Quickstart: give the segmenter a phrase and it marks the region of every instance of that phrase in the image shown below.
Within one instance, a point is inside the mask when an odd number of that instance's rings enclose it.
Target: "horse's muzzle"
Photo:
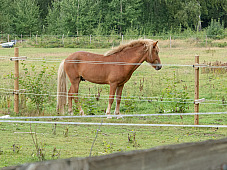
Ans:
[[[162,67],[162,65],[158,65],[160,66],[156,66],[155,69],[156,70],[160,70]]]

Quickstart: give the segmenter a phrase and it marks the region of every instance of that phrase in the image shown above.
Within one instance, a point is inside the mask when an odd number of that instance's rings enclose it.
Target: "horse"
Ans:
[[[162,67],[161,62],[159,56],[159,52],[158,41],[154,41],[150,39],[140,39],[138,40],[133,40],[128,43],[118,46],[107,52],[103,55],[80,51],[72,54],[62,61],[60,65],[58,70],[57,109],[59,114],[64,114],[65,107],[67,103],[67,76],[71,82],[71,86],[68,92],[68,113],[73,116],[72,105],[72,100],[73,98],[80,112],[80,115],[84,116],[84,112],[80,104],[78,107],[78,91],[80,82],[86,80],[93,83],[100,84],[109,84],[110,88],[109,93],[109,101],[108,106],[106,110],[106,115],[110,117],[110,113],[112,104],[116,93],[116,100],[115,115],[120,115],[120,105],[122,92],[124,85],[130,78],[135,70],[145,61],[153,66],[155,70],[160,70]]]

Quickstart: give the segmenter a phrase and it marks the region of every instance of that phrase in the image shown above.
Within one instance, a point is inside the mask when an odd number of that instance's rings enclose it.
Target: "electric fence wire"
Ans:
[[[123,123],[102,123],[84,122],[61,122],[43,121],[23,121],[5,120],[0,120],[1,123],[21,123],[38,124],[54,124],[71,125],[100,125],[100,123],[103,127],[103,125],[108,126],[139,126],[156,127],[196,127],[213,128],[226,128],[227,126],[227,125],[188,125],[170,124],[141,124]]]
[[[187,102],[183,100],[191,100],[193,99],[189,99],[173,98],[165,98],[161,99],[163,98],[154,97],[153,101],[151,98],[152,97],[147,97],[147,99],[141,99],[141,97],[137,97],[139,98],[137,99],[128,98],[128,96],[124,98],[122,95],[123,98],[120,99],[123,101],[133,101],[150,102],[167,103],[173,103],[190,104],[194,104],[194,100],[193,102]],[[87,96],[77,96],[78,98],[93,99],[101,100],[116,99],[113,97],[114,98],[104,97],[106,98],[101,97],[97,97],[93,96],[95,97]],[[22,94],[30,95],[41,96],[50,96],[55,97],[58,95],[42,94],[26,93],[19,93]],[[223,103],[222,104],[220,103],[199,103],[201,104],[220,105],[224,106],[227,105],[227,104]],[[4,93],[9,94],[8,92],[0,92],[0,93]],[[63,96],[68,97],[65,95],[60,95]],[[177,100],[182,100],[180,101],[175,101]],[[11,94],[14,94],[12,91]],[[167,99],[168,100],[163,100],[163,99]],[[219,101],[217,102],[221,102],[223,101]]]
[[[174,102],[179,103],[190,104],[194,104],[194,99],[175,98],[171,98],[155,97],[134,96],[120,96],[122,97],[121,100],[129,101],[133,101],[150,102],[172,103]],[[75,93],[68,93],[74,97],[73,95],[77,95],[76,97],[81,98],[91,99],[95,99],[100,100],[98,99],[104,100],[113,99],[115,98],[114,96],[116,95],[112,95],[112,98],[109,98],[109,95],[103,95],[97,96],[97,94],[93,94]],[[53,92],[51,92],[55,94],[48,93],[50,94],[39,94],[33,93],[19,92],[21,91],[25,91],[24,89],[16,91],[20,94],[28,95],[41,96],[46,96],[55,97],[59,96],[63,97],[67,97],[69,96],[62,92],[61,92],[57,94]],[[227,104],[225,104],[225,101],[221,100],[205,100],[205,103],[201,103],[199,104],[213,104],[222,105],[227,105]],[[0,91],[0,93],[11,94],[15,94],[13,93],[17,92],[12,89],[8,89],[8,92],[2,91]],[[206,103],[207,102],[222,102],[221,104],[215,103]],[[3,90],[5,88],[0,88],[1,89]],[[182,100],[180,101],[175,101],[177,100]],[[185,102],[187,101],[192,101],[190,102]],[[79,95],[83,95],[81,96],[77,96]],[[100,96],[105,96],[103,97]]]
[[[135,63],[119,62],[110,62],[98,61],[94,61],[78,60],[65,60],[65,62],[70,63],[80,63],[97,64],[107,64],[124,65],[142,65],[142,63]],[[213,66],[204,64],[200,65],[196,66],[198,65],[184,64],[185,65],[179,64],[150,64],[146,63],[149,65],[158,66],[162,65],[163,66],[186,67],[197,67],[206,68],[204,67],[209,68],[226,68],[227,70],[227,66]],[[63,60],[59,59],[54,59],[38,58],[34,58],[30,59],[26,59],[26,61],[34,61],[51,62],[60,62]],[[14,60],[20,60],[20,58],[14,58]],[[1,55],[0,58],[1,60]]]
[[[9,59],[10,56],[0,56],[0,60],[4,60]]]
[[[122,117],[143,117],[160,116],[182,116],[199,115],[212,115],[227,114],[227,112],[205,112],[203,113],[171,113],[153,114],[137,114],[115,115],[94,115],[76,116],[43,116],[25,117],[9,117],[3,116],[5,117],[0,117],[0,120],[11,120],[32,119],[64,119],[81,118],[106,118],[111,116],[112,117],[117,117],[115,118]]]

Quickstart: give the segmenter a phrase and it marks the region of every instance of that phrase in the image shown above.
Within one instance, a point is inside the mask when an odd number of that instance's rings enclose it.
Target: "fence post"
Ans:
[[[90,45],[91,43],[91,34],[90,36]]]
[[[16,59],[19,57],[19,48],[14,48],[15,58],[16,56],[15,60],[15,64],[14,79],[15,77],[14,82],[14,112],[17,114],[19,114],[19,60]]]
[[[171,47],[171,34],[170,36],[170,49]]]
[[[62,36],[62,43],[64,47],[64,33]]]
[[[199,99],[199,67],[195,67],[195,93],[194,95],[195,101]],[[194,104],[194,112],[197,113],[199,112],[199,104],[200,103],[196,102]],[[199,115],[197,114],[195,114],[194,119],[194,124],[197,125],[199,124]],[[195,57],[195,65],[198,64],[199,64],[199,57],[197,54]]]
[[[36,33],[36,46],[37,44],[37,39],[38,35]]]
[[[122,44],[124,40],[123,36],[124,37],[122,33]]]

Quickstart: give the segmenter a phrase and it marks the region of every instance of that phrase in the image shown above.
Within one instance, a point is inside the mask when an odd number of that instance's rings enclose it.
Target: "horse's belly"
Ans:
[[[80,76],[84,77],[82,78],[90,82],[98,84],[109,84],[108,80],[108,76],[106,76],[104,72],[103,74],[101,73],[96,73],[95,75],[95,72],[92,72],[88,73],[82,73],[82,75]]]
[[[84,67],[88,69],[85,69],[83,70],[80,75],[86,80],[93,83],[100,84],[110,84],[112,83],[123,84],[128,81],[129,78],[131,74],[126,73],[124,70],[124,69],[117,67],[116,69],[115,67],[113,68],[110,66],[106,67],[106,66],[104,67],[101,65],[98,67],[93,68],[92,70],[91,66],[89,70],[88,67]]]

